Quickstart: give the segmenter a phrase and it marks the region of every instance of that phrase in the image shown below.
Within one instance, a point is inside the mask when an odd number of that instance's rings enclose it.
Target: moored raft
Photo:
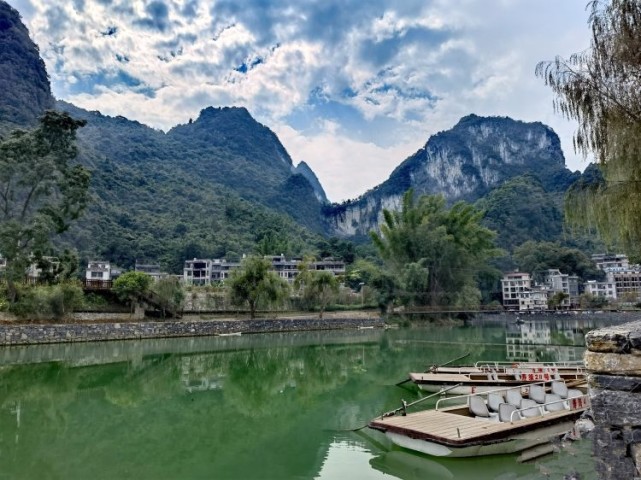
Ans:
[[[403,415],[404,409],[398,409],[369,422],[368,427],[382,432],[394,443],[401,447],[434,456],[455,457],[467,457],[520,452],[549,443],[552,439],[570,431],[576,421],[589,406],[589,397],[585,394],[586,387],[569,389],[563,382],[554,382],[550,388],[543,383],[509,389],[500,389],[478,394],[444,398],[438,401],[434,409]],[[465,405],[442,406],[453,401],[464,401]]]
[[[582,382],[585,378],[585,372],[582,363],[570,362],[555,363],[527,362],[514,363],[496,362],[480,362],[472,366],[450,367],[432,367],[428,372],[420,373],[410,373],[408,378],[422,390],[429,392],[438,392],[443,389],[457,385],[449,393],[455,395],[463,395],[487,391],[504,387],[512,387],[537,382],[549,382],[556,380]]]

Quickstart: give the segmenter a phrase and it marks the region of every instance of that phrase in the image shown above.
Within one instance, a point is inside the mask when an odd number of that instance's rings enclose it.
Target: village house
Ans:
[[[232,271],[240,267],[242,263],[229,261],[225,259],[194,259],[185,261],[183,272],[183,283],[193,285],[209,285],[213,283],[222,282],[228,279]],[[284,255],[264,257],[271,261],[273,270],[282,278],[290,283],[293,283],[299,271],[299,267],[303,262],[302,258],[287,259]],[[343,275],[345,272],[345,263],[339,260],[328,258],[323,260],[310,262],[308,267],[312,270],[323,270],[328,271],[336,275]]]
[[[579,280],[578,276],[561,273],[559,269],[549,269],[546,274],[544,283],[546,284],[552,293],[561,292],[567,295],[567,298],[563,299],[559,306],[566,308],[579,304]]]
[[[136,259],[134,271],[144,273],[152,277],[153,281],[157,281],[168,276],[168,273],[161,272],[161,268],[159,264],[138,262]]]
[[[585,289],[594,295],[603,296],[610,299],[616,299],[628,301],[638,301],[641,297],[641,265],[630,265],[627,255],[621,254],[594,254],[592,259],[599,269],[603,270],[606,274],[606,280],[602,282],[588,282]]]

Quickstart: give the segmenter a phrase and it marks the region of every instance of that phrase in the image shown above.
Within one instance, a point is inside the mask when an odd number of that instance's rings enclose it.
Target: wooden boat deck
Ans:
[[[471,373],[467,374],[453,373],[410,373],[409,376],[414,383],[421,384],[453,384],[460,383],[464,385],[472,384],[485,385],[517,385],[545,381],[551,381],[555,379],[549,375],[538,374],[529,380],[525,379],[516,379],[513,375],[499,374],[493,379],[488,377],[487,373]],[[583,381],[586,378],[584,374],[572,373],[574,374],[562,374],[561,377],[566,381],[579,380]]]
[[[564,410],[556,412],[549,412],[542,416],[516,420],[512,422],[501,422],[477,418],[455,412],[467,411],[466,406],[437,410],[429,410],[413,413],[406,416],[396,416],[375,419],[368,423],[370,427],[378,430],[398,433],[413,438],[432,440],[451,446],[459,446],[491,441],[498,441],[509,436],[561,421],[563,417],[567,417],[567,421],[577,419],[584,410]]]

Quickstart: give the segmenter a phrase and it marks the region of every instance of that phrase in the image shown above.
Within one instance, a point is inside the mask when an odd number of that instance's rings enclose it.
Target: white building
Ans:
[[[502,285],[503,305],[507,310],[530,310],[532,305],[530,292],[531,288],[531,278],[529,273],[519,272],[506,273],[501,281]]]
[[[185,284],[200,285],[208,285],[214,282],[223,282],[228,279],[232,271],[240,267],[242,263],[229,261],[225,259],[194,259],[185,261],[183,273],[183,280]],[[305,261],[301,258],[288,259],[283,255],[278,256],[271,256],[265,257],[272,263],[272,270],[276,272],[280,277],[291,283],[293,283],[299,271],[299,266]],[[335,275],[343,275],[345,272],[345,262],[328,258],[318,261],[314,261],[309,263],[310,270],[323,270],[332,272]]]
[[[108,281],[112,280],[112,268],[109,261],[89,261],[86,271],[85,278],[87,282],[92,282]]]
[[[629,262],[628,257],[624,254],[610,254],[604,253],[602,254],[593,254],[591,258],[598,268],[604,271],[607,271],[611,269],[627,269],[629,266]]]
[[[579,299],[578,276],[561,273],[559,269],[550,269],[546,272],[545,283],[552,293],[559,292],[564,293],[569,296],[561,302],[560,306],[569,308],[570,306],[578,304]]]
[[[590,294],[595,297],[603,297],[609,299],[616,300],[617,296],[616,289],[616,285],[612,277],[610,279],[603,282],[598,282],[595,280],[590,280],[586,282],[584,286],[585,292]]]

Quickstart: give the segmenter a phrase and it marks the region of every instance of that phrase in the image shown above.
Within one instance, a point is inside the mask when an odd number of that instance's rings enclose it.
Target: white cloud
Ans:
[[[20,10],[47,64],[55,96],[112,115],[120,114],[164,130],[195,116],[208,105],[244,105],[262,122],[277,131],[293,158],[310,162],[333,201],[356,196],[383,180],[395,166],[425,143],[429,135],[452,126],[466,114],[511,116],[520,120],[546,122],[559,133],[571,169],[586,166],[570,149],[573,125],[552,112],[552,94],[534,74],[536,62],[584,49],[590,40],[583,0],[458,0],[405,0],[399,3],[392,0],[327,0],[313,3],[276,0],[271,2],[218,0],[214,3],[194,0],[122,0],[73,2],[51,2],[47,0],[8,0]],[[302,111],[315,114],[314,133],[288,121]],[[309,100],[315,95],[323,101],[322,109]]]
[[[398,164],[400,159],[404,159],[419,149],[422,145],[405,144],[384,148],[370,142],[359,142],[341,135],[336,129],[336,124],[328,122],[326,130],[318,134],[310,136],[302,134],[286,125],[277,125],[274,130],[292,156],[295,164],[304,160],[317,175],[330,201],[338,202],[356,197],[384,181]]]

